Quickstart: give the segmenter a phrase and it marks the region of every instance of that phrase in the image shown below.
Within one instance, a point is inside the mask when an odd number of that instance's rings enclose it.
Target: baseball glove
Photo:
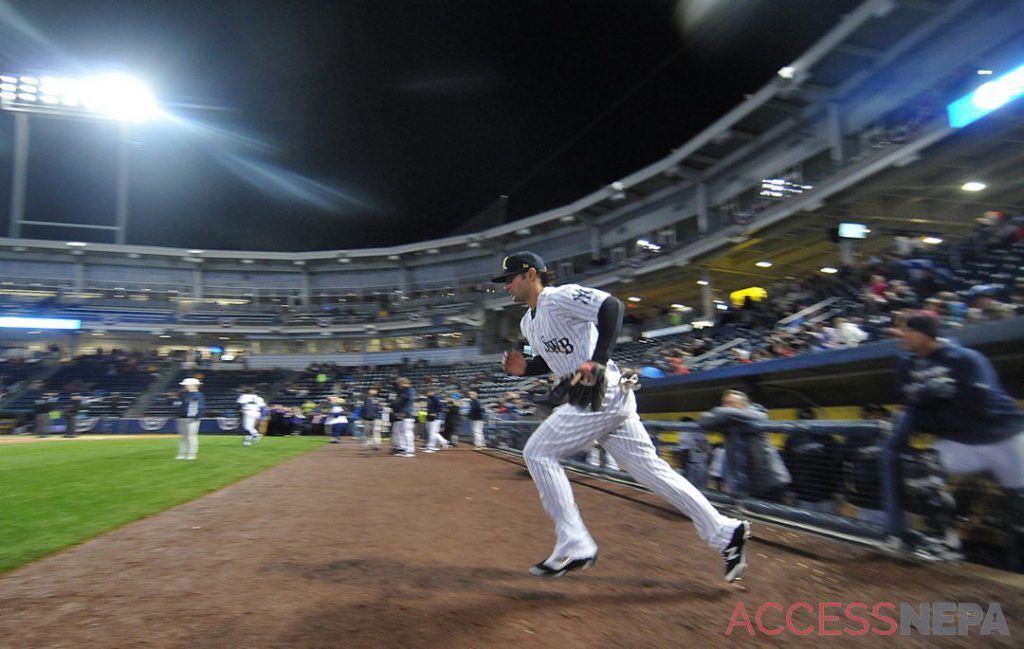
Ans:
[[[600,411],[603,404],[603,400],[606,387],[605,366],[594,361],[588,361],[580,366],[577,371],[570,379],[570,395],[569,402],[581,409],[589,409],[595,412]]]

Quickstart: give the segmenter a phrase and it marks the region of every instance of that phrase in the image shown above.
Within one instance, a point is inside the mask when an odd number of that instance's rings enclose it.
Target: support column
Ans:
[[[24,218],[27,180],[27,168],[29,148],[29,118],[26,113],[18,112],[15,116],[15,131],[12,185],[9,220],[9,238],[20,238],[21,234],[20,227]]]
[[[831,157],[831,161],[838,166],[844,165],[848,158],[848,148],[844,138],[843,117],[841,109],[837,103],[832,102],[827,105],[827,130],[829,141]]]
[[[192,300],[198,301],[202,299],[203,295],[202,287],[203,275],[202,269],[197,267],[194,273],[192,291]]]
[[[116,219],[115,244],[125,244],[129,213],[128,179],[129,129],[128,125],[122,125],[119,130],[116,206]]]
[[[707,190],[707,185],[704,183],[698,183],[696,186],[696,202],[698,225],[698,232],[701,234],[706,234],[709,227],[709,210]]]
[[[713,302],[713,291],[711,283],[709,270],[705,268],[701,273],[701,278],[705,283],[701,288],[701,296],[704,319],[714,321],[715,315],[715,308]]]

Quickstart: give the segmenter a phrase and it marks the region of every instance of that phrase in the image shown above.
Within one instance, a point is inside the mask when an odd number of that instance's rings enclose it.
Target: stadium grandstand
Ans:
[[[883,428],[842,428],[868,407],[897,408],[900,399],[893,377],[898,348],[892,333],[897,319],[911,310],[932,310],[949,334],[986,353],[1015,399],[1024,398],[1024,186],[1020,183],[1024,108],[1020,90],[967,126],[951,121],[950,105],[1024,63],[1018,9],[1005,4],[999,11],[972,10],[968,22],[956,18],[975,2],[866,2],[761,88],[661,159],[557,209],[443,238],[386,247],[294,252],[187,248],[20,237],[18,216],[0,243],[0,318],[13,325],[0,330],[0,410],[7,432],[30,431],[31,415],[41,407],[75,413],[69,433],[171,430],[175,389],[184,377],[201,376],[206,394],[205,432],[237,432],[235,401],[243,388],[254,387],[271,407],[300,410],[310,419],[333,397],[354,408],[371,386],[390,391],[397,376],[408,377],[420,395],[429,387],[457,400],[476,389],[489,409],[488,442],[515,451],[536,422],[529,396],[540,384],[500,372],[501,352],[521,345],[518,323],[522,313],[491,279],[509,251],[534,250],[556,273],[558,282],[600,287],[628,305],[616,358],[641,373],[640,412],[658,434],[663,456],[684,472],[689,461],[678,421],[714,407],[724,389],[742,388],[783,422],[807,408],[836,426],[823,431],[852,448],[858,433],[880,435]],[[878,541],[878,497],[835,486],[837,509],[819,515],[802,505],[806,492],[750,499],[748,510],[810,529]],[[971,559],[994,564],[1008,538],[985,518],[976,511],[959,512],[956,526]],[[796,428],[766,426],[780,451]],[[963,487],[991,496],[991,483]],[[705,487],[727,500],[719,485]]]

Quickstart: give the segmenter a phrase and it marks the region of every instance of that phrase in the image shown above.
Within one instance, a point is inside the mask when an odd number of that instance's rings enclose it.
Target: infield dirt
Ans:
[[[548,583],[527,575],[529,566],[547,556],[553,541],[552,527],[522,464],[465,449],[401,459],[381,453],[362,456],[350,439],[341,445],[325,446],[224,489],[5,575],[0,581],[0,645],[13,648],[206,647],[691,647],[809,645],[831,640],[842,646],[1020,646],[1018,633],[1024,633],[1023,591],[1019,577],[956,564],[935,567],[898,563],[856,547],[755,522],[749,569],[738,586],[723,583],[721,556],[701,543],[689,521],[644,504],[664,505],[656,496],[582,477],[574,488],[584,517],[601,548],[601,561],[591,570]],[[759,605],[781,603],[874,602],[1000,602],[1011,636],[951,637],[848,635],[835,639],[811,635],[750,636],[742,625],[725,634],[739,602],[753,617]],[[817,618],[800,609],[792,622],[801,629],[817,626]],[[783,616],[772,609],[766,627],[784,626]],[[859,627],[846,619],[826,624],[829,630]]]

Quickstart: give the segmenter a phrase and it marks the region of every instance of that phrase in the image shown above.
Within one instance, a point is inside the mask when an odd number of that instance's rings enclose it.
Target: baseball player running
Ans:
[[[236,402],[241,416],[242,427],[245,432],[243,442],[243,446],[249,446],[253,444],[258,443],[261,437],[256,428],[256,424],[260,418],[263,410],[267,406],[261,396],[255,395],[255,390],[251,387],[246,387],[242,395],[239,396]]]
[[[980,352],[960,346],[957,342],[939,337],[940,320],[928,311],[913,312],[901,322],[899,329],[905,354],[900,359],[897,377],[907,406],[894,423],[892,435],[886,440],[882,454],[882,485],[885,495],[890,543],[899,549],[913,551],[920,541],[917,534],[907,528],[902,505],[902,482],[900,452],[908,446],[913,431],[927,432],[940,438],[934,444],[944,469],[954,475],[989,473],[1003,490],[1007,509],[1005,520],[1010,546],[1004,564],[1016,571],[1024,565],[1024,414],[1003,387],[992,364]]]
[[[558,578],[573,570],[589,568],[597,562],[598,548],[581,518],[566,473],[558,460],[587,449],[597,440],[634,479],[665,498],[693,521],[701,538],[725,558],[725,581],[736,581],[746,566],[746,542],[750,534],[750,523],[722,516],[697,489],[657,455],[649,436],[639,418],[633,391],[620,386],[621,372],[609,356],[621,328],[624,308],[618,299],[603,291],[571,284],[553,288],[553,277],[538,254],[518,252],[503,259],[502,274],[491,281],[502,284],[515,301],[530,307],[521,320],[521,331],[538,355],[528,359],[515,350],[504,355],[502,369],[515,376],[555,373],[563,381],[552,391],[552,405],[562,400],[531,436],[523,450],[527,467],[538,489],[542,505],[555,524],[556,544],[549,557],[529,569],[532,575],[544,578]]]
[[[440,433],[443,418],[445,410],[443,402],[434,389],[428,389],[426,393],[427,399],[427,420],[426,424],[427,436],[427,442],[424,452],[432,453],[439,449],[446,449],[451,445]]]

